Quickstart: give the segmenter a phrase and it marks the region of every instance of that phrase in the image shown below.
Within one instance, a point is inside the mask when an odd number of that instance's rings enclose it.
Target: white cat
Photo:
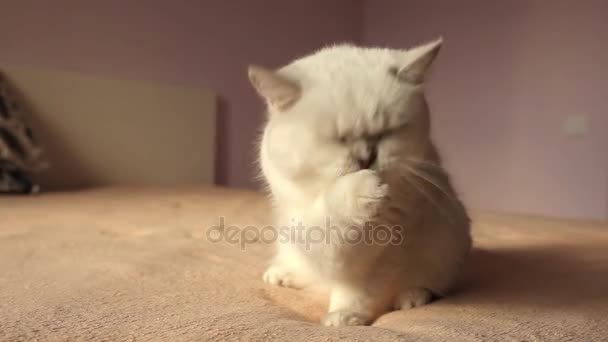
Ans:
[[[331,292],[329,311],[322,324],[333,326],[370,324],[380,315],[392,309],[408,309],[428,303],[433,295],[444,295],[456,282],[471,246],[470,219],[452,187],[431,139],[429,111],[423,92],[423,81],[443,42],[439,40],[406,51],[341,45],[325,48],[275,71],[256,66],[249,67],[249,77],[255,89],[267,101],[268,119],[260,145],[260,164],[272,195],[277,227],[292,227],[296,224],[328,234],[337,239],[308,241],[298,239],[279,242],[276,258],[263,277],[268,284],[301,288],[312,282],[326,286]],[[362,239],[340,240],[341,233],[356,236],[373,236],[372,241]],[[378,227],[390,235],[392,244],[380,239]]]

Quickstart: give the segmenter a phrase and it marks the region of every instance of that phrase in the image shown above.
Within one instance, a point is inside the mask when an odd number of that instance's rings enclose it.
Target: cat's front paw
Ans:
[[[376,171],[365,169],[367,170],[361,170],[355,173],[354,183],[353,186],[355,202],[355,213],[354,218],[356,218],[357,223],[363,223],[374,217],[377,213],[383,200],[384,200],[388,193],[388,185],[382,183],[382,182]]]
[[[421,306],[426,304],[430,302],[432,298],[432,293],[428,290],[424,288],[412,288],[403,290],[395,300],[394,307],[397,310],[406,310]]]
[[[388,194],[388,185],[383,184],[376,171],[365,169],[342,176],[328,193],[326,199],[326,201],[330,214],[340,218],[359,226],[373,219],[377,214],[381,204]]]
[[[328,313],[323,319],[321,323],[325,326],[356,326],[369,325],[372,320],[370,316],[354,312],[343,310]]]
[[[299,288],[303,285],[297,281],[294,274],[281,267],[277,266],[272,266],[264,273],[263,278],[264,282],[273,285],[277,286],[295,288]]]

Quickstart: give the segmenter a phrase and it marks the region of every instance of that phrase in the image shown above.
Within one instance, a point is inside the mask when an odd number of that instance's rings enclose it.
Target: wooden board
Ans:
[[[0,69],[29,108],[36,133],[46,149],[51,163],[51,168],[39,177],[44,189],[62,189],[115,184],[145,184],[149,185],[168,184],[212,183],[214,178],[215,144],[215,122],[216,102],[214,94],[207,90],[136,81],[114,79],[60,71],[0,65]]]

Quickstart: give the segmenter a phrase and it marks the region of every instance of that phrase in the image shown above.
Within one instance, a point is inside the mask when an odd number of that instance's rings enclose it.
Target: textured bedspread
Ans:
[[[238,243],[211,243],[207,233],[223,216],[226,227],[262,226],[268,222],[268,208],[263,195],[215,188],[161,190],[130,188],[111,188],[79,192],[42,195],[38,197],[0,197],[0,341],[38,340],[137,341],[224,340],[331,341],[340,339],[366,341],[608,341],[608,226],[591,223],[475,213],[474,235],[476,247],[461,288],[452,296],[412,310],[385,314],[371,327],[327,328],[317,324],[326,309],[327,295],[310,290],[297,290],[267,286],[260,280],[272,248],[250,237],[243,249]]]

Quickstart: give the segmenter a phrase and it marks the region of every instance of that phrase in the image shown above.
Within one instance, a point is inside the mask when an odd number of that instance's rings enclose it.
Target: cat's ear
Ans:
[[[301,97],[301,88],[297,83],[275,72],[259,66],[251,65],[248,69],[248,75],[251,83],[260,96],[261,96],[267,100],[269,104],[279,110],[285,110],[295,103]]]
[[[426,74],[434,60],[438,54],[443,41],[442,38],[438,38],[437,40],[415,47],[410,50],[406,51],[409,62],[398,71],[398,77],[403,81],[414,84],[419,84],[423,83]]]

